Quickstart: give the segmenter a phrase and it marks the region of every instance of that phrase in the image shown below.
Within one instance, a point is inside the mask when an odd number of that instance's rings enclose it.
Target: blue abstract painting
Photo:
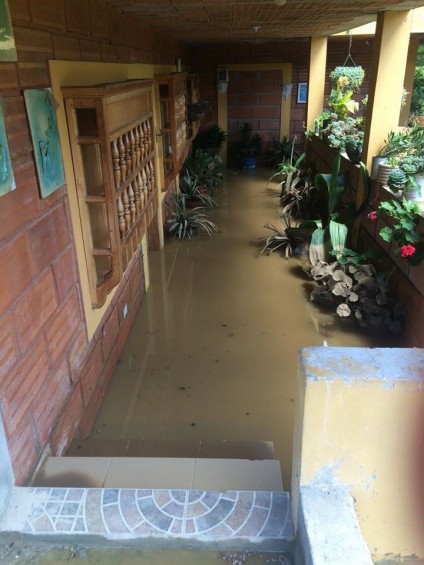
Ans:
[[[14,179],[8,143],[5,125],[3,108],[0,101],[0,196],[3,195],[12,190],[16,187]]]
[[[55,103],[54,99],[49,89],[31,89],[24,92],[25,99],[34,151],[35,160],[39,182],[41,195],[44,198],[65,184],[64,172],[60,142],[57,123]]]

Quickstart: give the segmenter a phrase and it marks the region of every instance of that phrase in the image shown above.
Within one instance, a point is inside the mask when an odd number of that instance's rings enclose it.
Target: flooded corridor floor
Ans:
[[[330,346],[401,346],[400,340],[370,337],[350,324],[339,322],[307,301],[311,286],[296,257],[287,261],[278,255],[258,257],[258,249],[251,242],[264,232],[263,223],[276,220],[278,200],[266,193],[266,181],[271,171],[256,171],[255,173],[229,172],[222,187],[216,192],[220,207],[211,214],[220,231],[211,238],[200,236],[188,241],[167,240],[164,251],[150,253],[150,286],[119,361],[90,438],[104,443],[106,455],[108,444],[118,440],[217,441],[221,440],[270,441],[274,443],[275,457],[281,461],[284,489],[290,490],[293,421],[295,405],[298,351],[301,347],[322,346],[324,341]],[[75,442],[69,452],[73,455],[90,455],[88,442]]]

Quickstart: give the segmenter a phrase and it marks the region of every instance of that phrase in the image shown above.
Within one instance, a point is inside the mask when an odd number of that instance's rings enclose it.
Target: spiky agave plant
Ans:
[[[191,238],[199,230],[206,232],[210,237],[214,231],[218,231],[216,224],[209,219],[203,211],[205,208],[199,207],[188,209],[186,206],[186,200],[181,194],[176,195],[172,195],[172,204],[166,203],[170,212],[170,216],[167,221],[168,229],[169,233],[180,239],[187,238]]]
[[[213,208],[218,206],[217,202],[206,192],[202,188],[198,180],[192,176],[186,171],[180,183],[180,192],[184,197],[187,201],[194,202],[198,202],[201,207]]]
[[[293,254],[293,250],[299,245],[303,244],[304,240],[300,237],[286,232],[287,228],[291,227],[290,214],[282,214],[280,217],[281,227],[276,226],[270,222],[266,222],[263,227],[270,230],[271,234],[265,234],[256,239],[257,245],[263,245],[259,255],[266,253],[269,255],[276,251],[282,254],[287,259]]]

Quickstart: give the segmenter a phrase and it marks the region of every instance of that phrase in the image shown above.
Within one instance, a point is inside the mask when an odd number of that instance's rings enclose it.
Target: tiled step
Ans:
[[[39,536],[64,543],[72,533],[72,543],[84,543],[85,539],[95,540],[103,546],[110,542],[121,546],[126,544],[165,548],[204,548],[222,550],[229,549],[267,551],[281,551],[292,556],[294,549],[294,532],[290,509],[290,499],[287,492],[259,492],[233,491],[217,492],[197,490],[184,490],[52,488],[17,488],[12,495],[7,508],[0,517],[0,532],[17,532]]]
[[[259,491],[283,491],[280,465],[279,461],[271,460],[214,459],[200,458],[110,457],[49,457],[45,462],[34,482],[34,486],[94,488],[178,489],[194,489],[216,491],[238,490]]]
[[[272,442],[266,441],[239,441],[229,440],[207,441],[183,441],[161,440],[121,439],[95,439],[89,438],[85,440],[74,440],[67,452],[67,456],[88,457],[138,457],[195,458],[244,459],[255,460],[274,459],[274,447]]]

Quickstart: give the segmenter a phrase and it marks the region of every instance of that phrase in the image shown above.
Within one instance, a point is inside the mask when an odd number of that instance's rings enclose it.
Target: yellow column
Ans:
[[[372,156],[378,154],[389,131],[398,129],[402,96],[410,34],[412,11],[388,11],[378,13],[377,18],[377,25],[374,43],[374,53],[370,81],[365,137],[362,158],[370,171]]]
[[[412,90],[413,90],[414,75],[419,44],[420,42],[418,37],[411,37],[410,40],[405,74],[404,85],[405,88],[408,93],[406,100],[406,104],[402,107],[400,117],[400,125],[406,125],[408,121],[409,117]]]
[[[312,37],[310,43],[310,64],[309,73],[308,96],[307,115],[306,122],[307,130],[313,129],[314,125],[314,119],[323,111],[325,86],[325,79],[327,52],[327,37]]]
[[[218,90],[217,99],[218,97],[218,125],[222,130],[227,131],[228,129],[227,104],[227,92],[221,94]],[[226,164],[227,160],[227,143],[225,143],[222,149],[221,154],[224,164]]]

